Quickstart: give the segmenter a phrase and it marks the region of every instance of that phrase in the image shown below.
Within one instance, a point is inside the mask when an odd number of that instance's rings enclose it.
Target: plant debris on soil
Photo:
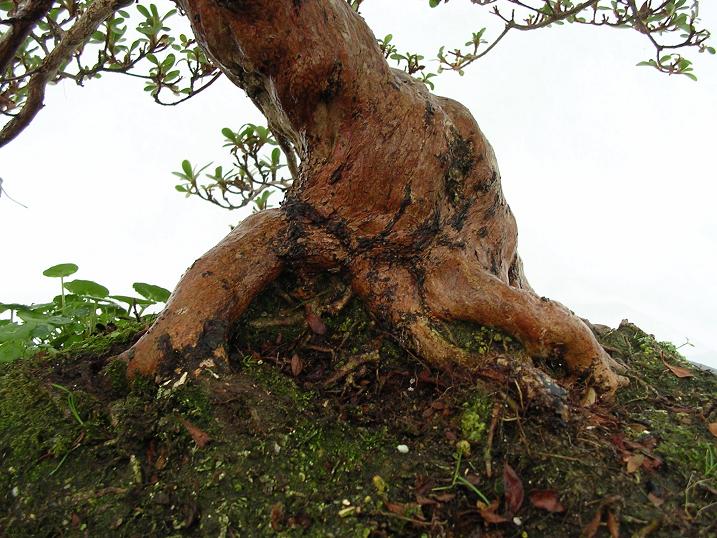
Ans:
[[[143,328],[138,326],[94,337],[66,352],[1,366],[0,373],[0,497],[0,535],[13,537],[92,536],[296,536],[617,537],[717,537],[717,376],[685,361],[672,344],[662,343],[626,321],[615,329],[598,326],[593,330],[608,351],[628,366],[629,384],[608,404],[564,380],[560,363],[541,364],[574,394],[562,414],[529,401],[508,373],[488,368],[473,376],[435,371],[401,348],[398,336],[384,331],[336,276],[322,275],[307,282],[289,273],[257,299],[237,327],[230,346],[228,366],[206,359],[195,371],[176,370],[170,379],[126,379],[124,364],[112,358],[137,339]],[[458,324],[441,328],[462,345],[487,358],[522,353],[515,341],[491,328]]]

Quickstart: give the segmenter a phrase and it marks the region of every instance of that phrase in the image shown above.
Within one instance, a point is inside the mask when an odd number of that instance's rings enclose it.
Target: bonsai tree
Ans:
[[[245,92],[268,120],[264,132],[225,133],[243,157],[244,168],[232,178],[215,172],[215,189],[199,189],[192,166],[183,167],[184,189],[219,204],[233,188],[247,200],[260,200],[266,186],[287,190],[282,207],[258,212],[242,222],[223,241],[198,260],[184,276],[158,320],[124,355],[130,374],[155,375],[185,366],[227,361],[226,345],[233,327],[255,297],[286,270],[310,280],[320,273],[337,273],[403,347],[438,368],[477,370],[488,360],[513,373],[526,394],[550,402],[564,394],[533,360],[557,360],[566,366],[571,380],[609,397],[624,383],[623,367],[599,345],[589,325],[564,306],[537,294],[526,280],[518,253],[516,223],[502,192],[498,166],[491,147],[470,112],[458,102],[430,93],[432,73],[426,73],[419,54],[399,54],[388,36],[379,42],[358,12],[363,0],[284,0],[181,0],[178,10],[188,18],[195,37],[178,34],[165,25],[174,10],[162,13],[154,6],[137,6],[142,17],[134,40],[129,38],[127,2],[96,0],[90,4],[33,0],[20,4],[4,4],[6,29],[0,39],[1,109],[9,119],[0,132],[0,146],[17,137],[41,109],[47,84],[70,78],[79,84],[108,71],[144,77],[148,92],[161,104],[168,92],[183,100],[204,90],[223,74]],[[502,20],[503,30],[489,40],[485,28],[474,33],[463,49],[438,51],[441,69],[461,71],[490,51],[509,34],[563,23],[635,29],[653,44],[656,56],[644,63],[666,73],[694,77],[690,62],[678,52],[687,47],[715,53],[707,44],[709,31],[699,28],[698,3],[684,0],[638,5],[632,0],[589,0],[575,5],[569,0],[525,2],[476,1]],[[523,359],[480,356],[454,344],[441,329],[444,323],[459,321],[494,327],[518,340],[526,351]],[[257,158],[259,148],[270,136],[283,154],[291,178],[277,178],[279,153],[268,164]],[[403,69],[391,69],[386,59],[396,60]],[[251,176],[250,157],[261,174]],[[439,7],[441,0],[429,0],[430,7]]]

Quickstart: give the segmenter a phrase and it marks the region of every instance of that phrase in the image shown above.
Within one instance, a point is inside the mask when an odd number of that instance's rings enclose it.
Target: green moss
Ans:
[[[708,464],[710,457],[710,451],[714,449],[714,443],[710,441],[706,435],[695,435],[696,425],[691,416],[685,413],[676,413],[663,409],[645,409],[640,418],[650,425],[649,434],[658,436],[660,441],[655,450],[656,454],[663,458],[666,464],[681,474],[685,481],[689,480],[690,476],[697,476],[701,478],[710,478]]]
[[[61,395],[50,393],[47,388],[38,384],[38,379],[17,367],[4,366],[0,378],[0,430],[2,437],[4,452],[3,466],[18,469],[29,466],[33,467],[32,463],[47,454],[54,456],[63,454],[79,435],[80,427],[69,415],[65,401]],[[67,427],[58,428],[59,424]]]
[[[199,424],[209,424],[213,417],[213,407],[210,401],[207,390],[193,383],[189,382],[173,390],[170,396],[170,403],[176,412],[182,416]]]
[[[452,343],[463,349],[482,355],[492,352],[504,353],[509,352],[515,352],[520,350],[520,345],[511,337],[492,327],[486,326],[482,326],[467,322],[459,321],[439,324],[437,327],[438,332]]]
[[[278,397],[294,406],[299,410],[304,411],[310,403],[316,399],[316,395],[313,391],[300,389],[294,380],[284,375],[271,365],[266,363],[262,360],[251,357],[245,357],[243,363],[244,370],[263,388],[270,394]]]
[[[463,409],[460,420],[461,431],[464,439],[473,443],[482,442],[484,434],[490,422],[492,403],[491,399],[481,392],[477,391],[468,401],[463,404]]]
[[[126,394],[130,389],[129,382],[127,378],[127,363],[124,361],[115,359],[110,361],[104,368],[102,372],[105,377],[108,381],[109,386],[113,396],[120,396]]]
[[[83,340],[74,343],[63,349],[62,354],[68,357],[89,356],[97,357],[102,356],[120,348],[124,348],[135,336],[140,331],[144,329],[153,321],[154,317],[150,316],[140,321],[136,321],[126,320],[121,322],[116,330],[105,334],[93,335]]]
[[[621,530],[629,536],[659,518],[663,526],[650,536],[712,536],[716,515],[705,508],[715,501],[699,483],[715,489],[714,442],[705,424],[717,386],[714,376],[697,372],[693,378],[677,379],[662,362],[685,366],[673,351],[628,324],[602,337],[630,367],[631,385],[619,393],[616,406],[576,410],[568,421],[515,396],[512,385],[463,384],[439,372],[429,372],[381,333],[358,301],[353,301],[337,316],[325,316],[327,335],[313,335],[302,326],[300,342],[255,339],[257,348],[231,350],[233,370],[158,388],[153,379],[137,378],[125,386],[122,366],[82,354],[51,362],[27,361],[0,368],[0,528],[5,536],[370,536],[468,535],[484,525],[476,509],[477,489],[490,500],[503,499],[502,466],[506,462],[516,470],[526,490],[551,489],[558,492],[567,512],[552,515],[525,502],[519,513],[523,525],[497,527],[510,537],[524,531],[531,537],[578,536],[605,497],[621,496]],[[322,389],[322,383],[348,355],[379,343],[381,360],[349,379]],[[630,474],[615,439],[641,443],[664,463],[656,470],[641,468]],[[511,354],[488,330],[468,326],[465,334],[451,327],[451,336],[475,347]],[[505,392],[524,405],[505,406],[489,450],[485,443],[493,402]],[[66,393],[51,386],[55,383],[71,389],[83,426],[71,415]],[[305,371],[295,376],[286,362],[297,349],[303,358]],[[209,444],[199,447],[184,420],[207,433]],[[335,355],[300,348],[306,342],[336,350]],[[666,501],[659,508],[647,499],[654,491]],[[481,445],[469,451],[455,444],[460,439]],[[492,464],[492,475],[486,472],[486,459]],[[275,297],[265,304],[285,304]],[[396,449],[406,444],[407,454]]]

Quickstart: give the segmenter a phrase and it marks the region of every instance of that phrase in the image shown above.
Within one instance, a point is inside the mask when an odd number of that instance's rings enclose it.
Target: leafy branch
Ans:
[[[470,40],[461,47],[450,49],[442,46],[438,53],[439,71],[451,70],[463,75],[464,69],[490,52],[511,30],[528,31],[566,23],[592,26],[632,29],[647,37],[655,51],[655,58],[637,64],[654,67],[662,73],[684,75],[696,80],[690,60],[681,55],[680,49],[696,49],[701,53],[715,54],[715,48],[707,44],[711,34],[707,29],[700,27],[698,0],[666,0],[659,2],[645,1],[639,8],[634,0],[587,0],[577,4],[570,0],[470,0],[474,5],[491,6],[491,13],[500,19],[504,26],[497,36],[489,40],[485,38],[486,28],[473,33]],[[449,0],[429,0],[430,7],[436,7]]]
[[[0,1],[0,23],[10,27],[0,38],[0,114],[10,118],[0,132],[0,147],[11,141],[27,127],[42,107],[47,85],[69,79],[81,86],[88,80],[99,78],[106,73],[124,74],[146,81],[145,88],[157,103],[171,106],[187,100],[213,84],[222,74],[193,39],[178,31],[182,24],[168,25],[168,21],[179,12],[174,8],[162,13],[154,4],[136,6],[136,12],[131,14],[122,7],[131,4],[131,0],[61,0],[53,5],[45,0],[29,0],[21,4],[16,0]],[[177,97],[173,101],[161,97],[166,91]]]
[[[228,147],[233,160],[232,166],[226,171],[223,166],[216,166],[212,172],[204,174],[203,178],[210,181],[201,184],[202,174],[212,163],[197,168],[193,166],[189,160],[184,160],[181,165],[181,170],[172,173],[183,181],[174,188],[188,196],[195,196],[226,209],[237,209],[254,202],[256,210],[262,210],[268,207],[268,198],[274,192],[278,191],[283,194],[291,185],[298,173],[292,150],[283,147],[268,127],[252,124],[245,124],[237,131],[227,128],[221,129],[225,140],[224,147]],[[289,173],[288,177],[282,173],[284,168],[288,168]]]

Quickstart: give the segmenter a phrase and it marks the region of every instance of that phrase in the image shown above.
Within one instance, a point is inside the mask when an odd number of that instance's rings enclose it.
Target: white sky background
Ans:
[[[462,77],[447,73],[438,79],[436,92],[457,99],[470,108],[495,149],[500,164],[504,190],[519,223],[521,251],[529,281],[538,293],[565,303],[584,318],[614,326],[626,317],[663,340],[694,343],[681,349],[689,358],[717,368],[717,227],[716,194],[717,58],[692,53],[699,82],[665,76],[634,64],[653,55],[645,39],[634,31],[586,28],[559,27],[510,36]],[[142,82],[117,75],[90,82],[83,89],[66,82],[49,89],[45,109],[18,139],[0,151],[0,175],[9,194],[30,207],[26,209],[0,198],[0,302],[44,302],[57,293],[57,282],[40,274],[50,265],[72,261],[81,267],[76,276],[101,282],[114,293],[131,293],[132,282],[144,281],[172,288],[190,263],[222,238],[241,216],[177,193],[172,172],[185,157],[202,164],[212,160],[230,164],[222,149],[220,129],[262,119],[245,96],[225,80],[178,108],[157,107],[142,89]],[[368,0],[363,11],[377,37],[391,32],[400,50],[422,51],[431,59],[440,45],[460,44],[492,18],[487,11],[460,0],[433,11],[417,0]],[[701,15],[706,26],[717,33],[717,3],[704,0]]]

